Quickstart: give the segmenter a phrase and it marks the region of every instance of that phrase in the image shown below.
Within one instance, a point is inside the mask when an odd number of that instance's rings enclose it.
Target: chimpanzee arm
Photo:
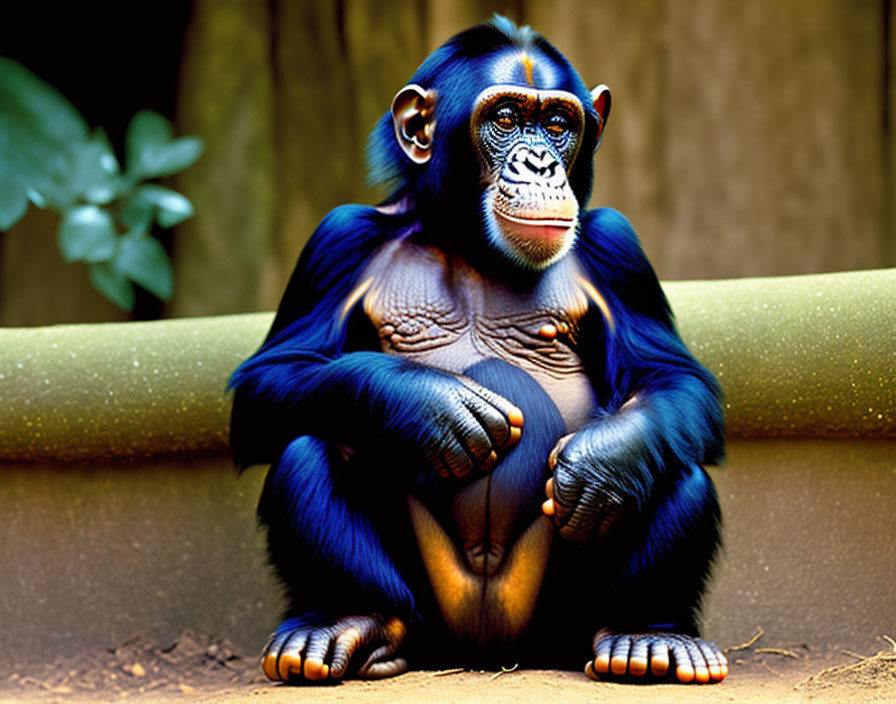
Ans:
[[[676,331],[668,303],[628,221],[618,211],[600,209],[586,213],[575,252],[590,284],[603,301],[584,319],[580,351],[604,406],[599,418],[557,444],[550,460],[554,474],[546,510],[551,511],[562,536],[574,539],[607,532],[628,513],[637,514],[649,500],[655,483],[665,475],[687,465],[719,462],[723,456],[723,418],[720,403],[720,390],[713,376],[692,357]]]
[[[462,475],[474,467],[486,468],[498,458],[496,453],[519,435],[510,431],[520,412],[504,399],[471,381],[375,350],[347,351],[346,343],[359,316],[351,315],[352,294],[367,263],[383,243],[402,234],[402,218],[362,206],[340,206],[326,217],[308,243],[291,280],[268,338],[261,348],[235,371],[230,384],[235,391],[231,427],[231,448],[238,466],[273,462],[292,439],[306,434],[358,449],[376,443],[387,448],[384,457],[397,455],[429,464],[442,473]]]

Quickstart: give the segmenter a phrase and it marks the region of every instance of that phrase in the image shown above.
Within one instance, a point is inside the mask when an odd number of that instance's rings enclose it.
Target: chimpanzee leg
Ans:
[[[414,599],[386,549],[359,495],[363,476],[334,449],[315,437],[305,436],[294,440],[270,469],[259,505],[259,518],[267,527],[271,560],[285,584],[290,603],[287,617],[270,639],[261,658],[264,671],[272,680],[299,681],[342,677],[347,670],[360,677],[388,676],[405,670],[405,662],[392,656],[406,634],[406,620],[414,611]]]
[[[614,592],[613,612],[619,616],[594,638],[594,660],[586,664],[586,675],[599,678],[673,677],[681,682],[717,682],[727,676],[727,660],[715,645],[698,637],[697,616],[709,569],[719,543],[720,511],[714,487],[703,469],[695,465],[681,470],[661,493],[643,530],[634,532],[634,546],[621,580]]]

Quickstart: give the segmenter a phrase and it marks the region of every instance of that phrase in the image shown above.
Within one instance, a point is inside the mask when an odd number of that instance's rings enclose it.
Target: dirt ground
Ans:
[[[798,649],[762,647],[760,634],[749,642],[729,649],[731,674],[719,685],[636,685],[592,682],[579,673],[540,670],[489,672],[450,670],[439,672],[411,672],[396,678],[374,682],[345,682],[335,686],[289,687],[269,684],[260,674],[254,657],[244,658],[226,643],[188,632],[172,643],[159,645],[137,638],[99,653],[84,654],[50,664],[20,668],[0,680],[0,702],[59,702],[63,703],[135,701],[168,703],[201,702],[235,704],[250,699],[258,704],[346,702],[372,704],[402,702],[426,704],[480,702],[516,704],[562,700],[562,704],[599,701],[606,704],[735,702],[749,704],[761,702],[827,704],[839,703],[896,702],[896,643],[885,637],[880,640],[882,651],[870,656],[843,652],[825,655]]]

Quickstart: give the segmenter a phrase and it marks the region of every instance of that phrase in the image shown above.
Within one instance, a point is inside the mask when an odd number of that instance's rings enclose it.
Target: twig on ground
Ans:
[[[464,668],[452,668],[454,669],[443,670],[431,673],[431,677],[441,677],[454,675],[463,673],[465,671]]]
[[[775,654],[790,657],[795,659],[799,659],[799,655],[792,651],[784,649],[776,648],[758,648],[753,652],[760,653],[771,654]]]
[[[489,679],[490,681],[495,679],[504,674],[512,672],[518,669],[519,665],[518,663],[509,668],[502,666],[502,670],[493,674]]]
[[[783,675],[772,668],[766,663],[763,660],[760,664],[766,669],[777,677],[782,678],[785,676]]]
[[[843,649],[840,651],[851,657],[861,660],[865,659],[867,656],[849,650]]]
[[[764,634],[764,630],[760,627],[757,633],[748,641],[739,645],[729,647],[724,649],[725,653],[737,651],[746,650],[756,643]]]

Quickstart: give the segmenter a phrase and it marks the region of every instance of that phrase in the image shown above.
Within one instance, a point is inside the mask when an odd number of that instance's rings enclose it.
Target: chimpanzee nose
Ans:
[[[524,165],[531,171],[539,175],[545,175],[556,162],[546,149],[529,149],[523,159]]]
[[[522,145],[510,155],[507,164],[511,181],[549,180],[557,176],[559,163],[548,149],[541,147],[534,147],[530,145]],[[563,170],[559,169],[559,173],[563,174]]]

